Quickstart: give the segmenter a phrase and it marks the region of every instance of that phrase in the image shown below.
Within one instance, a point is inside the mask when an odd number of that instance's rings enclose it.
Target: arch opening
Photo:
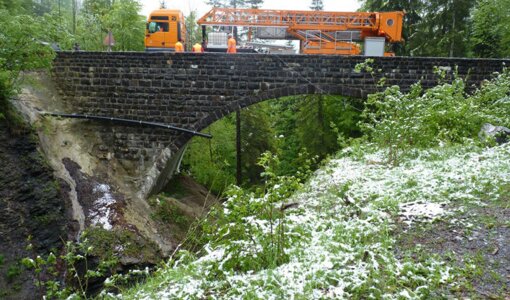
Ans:
[[[292,175],[301,174],[315,170],[322,159],[333,154],[341,148],[340,141],[344,138],[361,136],[357,123],[364,103],[358,98],[326,94],[300,94],[301,89],[289,89],[292,93],[281,98],[261,100],[261,95],[240,100],[241,118],[242,163],[243,187],[252,188],[263,183],[260,174],[263,170],[257,163],[262,153],[268,151],[279,156],[279,175]],[[211,122],[212,118],[202,121],[210,126],[201,125],[202,132],[212,134],[213,140],[191,138],[183,161],[182,170],[216,194],[220,194],[229,184],[235,184],[236,167],[235,128],[235,113],[224,111],[225,115],[215,115],[216,120]]]

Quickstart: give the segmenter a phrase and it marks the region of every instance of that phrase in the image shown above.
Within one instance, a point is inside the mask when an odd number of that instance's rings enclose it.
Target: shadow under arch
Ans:
[[[365,98],[368,92],[357,87],[332,85],[309,84],[307,85],[293,85],[281,88],[267,90],[254,94],[242,97],[237,101],[233,101],[221,109],[209,113],[207,117],[194,124],[194,129],[192,130],[200,131],[206,128],[215,122],[236,111],[261,102],[282,97],[317,94],[318,95],[333,95],[360,98]],[[193,136],[186,134],[181,134],[175,141],[174,145],[179,149],[183,147],[191,140]]]
[[[236,111],[261,102],[282,97],[305,95],[311,95],[315,94],[320,95],[330,95],[351,97],[360,98],[366,97],[366,92],[358,87],[340,86],[334,86],[310,85],[294,85],[286,87],[266,90],[259,93],[243,97],[237,101],[233,101],[220,110],[210,112],[208,116],[195,124],[194,130],[200,131],[208,127],[213,123]],[[176,146],[182,147],[193,137],[188,135],[181,135],[176,142]]]

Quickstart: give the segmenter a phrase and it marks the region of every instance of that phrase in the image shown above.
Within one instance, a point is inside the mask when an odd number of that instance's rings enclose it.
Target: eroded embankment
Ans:
[[[108,130],[108,125],[98,124],[92,122],[46,117],[40,112],[58,112],[67,111],[66,103],[61,100],[48,73],[30,73],[31,83],[25,85],[20,96],[14,103],[17,107],[35,128],[39,137],[40,147],[56,176],[66,182],[70,188],[70,198],[72,205],[73,217],[79,225],[79,233],[92,226],[107,230],[127,230],[139,237],[156,243],[158,249],[153,249],[164,254],[173,251],[178,242],[170,232],[158,230],[158,224],[151,219],[152,208],[137,192],[135,183],[138,179],[128,172],[123,164],[115,159],[112,153],[105,155],[98,155],[98,149],[104,143],[101,139],[100,130]]]
[[[69,213],[73,226],[68,239],[81,242],[86,239],[95,249],[90,253],[96,260],[117,261],[111,272],[121,272],[134,266],[143,266],[156,264],[160,259],[173,252],[185,234],[191,222],[205,211],[211,201],[217,201],[203,188],[186,179],[180,183],[187,192],[184,198],[179,200],[169,195],[146,199],[140,194],[137,183],[146,175],[134,166],[127,165],[116,159],[114,154],[97,151],[105,143],[100,131],[113,130],[111,124],[100,124],[89,121],[45,117],[42,112],[66,112],[66,103],[60,99],[49,76],[44,73],[29,74],[32,80],[25,85],[18,99],[12,101],[38,134],[34,137],[47,163],[48,172],[54,174],[66,187],[66,196],[69,200]],[[95,283],[93,289],[99,289],[101,282]]]

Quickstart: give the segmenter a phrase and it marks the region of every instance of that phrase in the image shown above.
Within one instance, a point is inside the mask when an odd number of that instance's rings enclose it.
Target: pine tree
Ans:
[[[473,13],[473,25],[470,32],[472,32],[470,42],[474,57],[508,57],[510,54],[510,25],[510,16],[508,13],[510,10],[510,0],[483,0],[478,2],[477,6]]]
[[[206,2],[206,4],[214,7],[224,7],[225,5],[225,0],[210,0]]]
[[[196,9],[194,10],[189,13],[189,15],[185,17],[186,32],[187,36],[186,45],[187,49],[191,49],[194,44],[196,43],[200,43],[202,40],[202,33],[201,28],[196,22],[198,18]]]
[[[257,9],[261,7],[263,5],[264,1],[265,0],[246,0],[246,5],[251,8]]]
[[[312,0],[312,2],[310,8],[311,9],[316,11],[320,11],[324,10],[323,0]]]

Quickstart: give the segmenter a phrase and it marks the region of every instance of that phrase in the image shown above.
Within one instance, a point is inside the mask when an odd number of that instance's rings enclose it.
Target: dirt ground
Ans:
[[[510,300],[510,187],[506,187],[500,198],[495,200],[484,199],[478,204],[448,205],[447,210],[456,212],[448,216],[432,222],[418,223],[409,228],[406,224],[400,225],[397,231],[399,237],[397,253],[400,257],[409,256],[417,260],[436,254],[451,265],[458,275],[455,283],[445,286],[441,293],[449,299],[499,299]]]

